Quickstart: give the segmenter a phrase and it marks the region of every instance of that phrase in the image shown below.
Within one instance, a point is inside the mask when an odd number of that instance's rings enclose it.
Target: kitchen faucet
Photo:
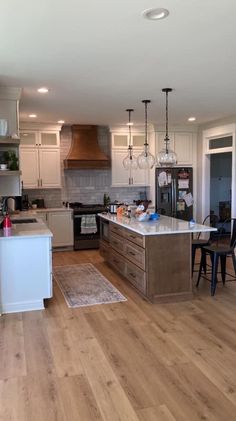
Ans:
[[[13,196],[5,196],[7,197],[3,197],[2,202],[2,215],[4,215],[8,213],[8,199],[12,198],[15,202],[15,197]]]

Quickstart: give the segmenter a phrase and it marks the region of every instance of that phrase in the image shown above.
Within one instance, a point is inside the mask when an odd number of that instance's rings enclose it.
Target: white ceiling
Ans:
[[[144,109],[141,99],[152,99],[148,115],[149,122],[160,124],[164,122],[165,95],[160,90],[168,86],[175,89],[169,96],[170,124],[186,124],[187,118],[193,114],[199,124],[236,113],[236,22],[236,0],[230,0],[93,0],[3,0],[1,4],[0,21],[0,66],[1,70],[0,85],[22,87],[23,91],[20,107],[21,120],[28,120],[28,113],[37,113],[37,122],[55,122],[62,118],[69,124],[124,124],[127,120],[126,108],[135,108],[133,119],[137,124],[143,122]],[[141,16],[143,10],[152,7],[163,7],[168,9],[170,13],[167,19],[156,21],[148,21]],[[50,87],[50,91],[47,95],[37,94],[36,89],[42,86]]]

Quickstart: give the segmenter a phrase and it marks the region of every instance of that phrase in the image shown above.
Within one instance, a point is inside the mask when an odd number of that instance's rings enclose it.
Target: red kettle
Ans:
[[[3,228],[11,228],[12,226],[11,220],[8,214],[7,213],[4,217],[3,222]]]

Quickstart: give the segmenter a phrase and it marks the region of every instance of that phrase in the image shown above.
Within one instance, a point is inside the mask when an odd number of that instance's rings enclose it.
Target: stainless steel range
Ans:
[[[100,228],[100,222],[98,214],[106,210],[104,206],[100,204],[90,204],[86,205],[78,202],[74,202],[69,205],[73,209],[74,229],[74,248],[75,250],[99,248]]]

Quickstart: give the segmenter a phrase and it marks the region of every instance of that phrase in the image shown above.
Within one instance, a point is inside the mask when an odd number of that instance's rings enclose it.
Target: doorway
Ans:
[[[218,203],[221,202],[230,202],[231,217],[236,217],[236,147],[235,138],[236,128],[235,124],[229,124],[229,125],[214,127],[214,128],[203,131],[202,170],[200,208],[202,221],[207,214],[209,214],[212,206],[215,211],[218,215],[223,217],[229,211],[227,203]],[[221,188],[224,184],[226,183],[225,194],[218,192],[222,196],[211,195],[212,189],[215,190],[217,186]],[[219,173],[217,168],[216,161],[220,161],[221,174]],[[215,175],[216,180],[211,180],[211,174]],[[216,186],[212,186],[214,182]]]
[[[232,152],[228,152],[224,153],[214,154],[210,155],[210,212],[215,214],[219,218],[219,222],[223,222],[227,219],[231,218],[231,207],[232,185]]]

